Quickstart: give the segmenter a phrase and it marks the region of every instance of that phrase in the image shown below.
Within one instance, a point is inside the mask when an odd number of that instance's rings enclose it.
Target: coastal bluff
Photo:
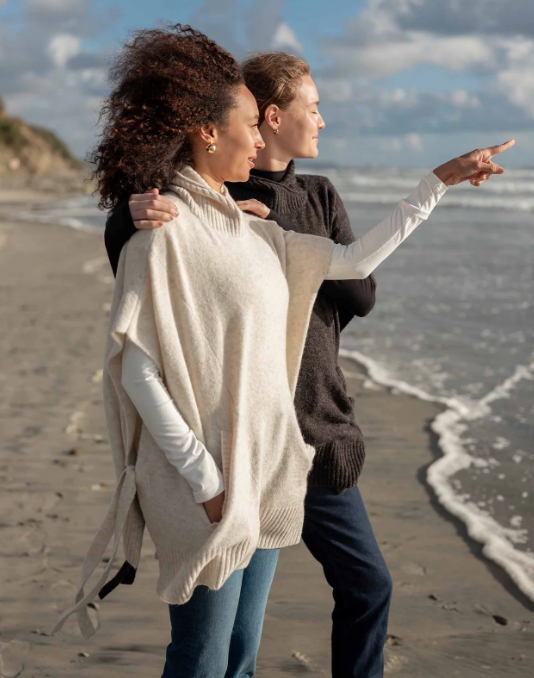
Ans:
[[[45,128],[27,123],[20,118],[8,115],[2,99],[0,97],[0,177],[21,176],[67,176],[80,173],[83,169],[83,165],[72,153],[66,144],[51,131]]]

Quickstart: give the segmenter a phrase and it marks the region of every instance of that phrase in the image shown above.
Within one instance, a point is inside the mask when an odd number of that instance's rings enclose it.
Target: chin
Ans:
[[[311,159],[315,158],[319,155],[319,151],[317,147],[315,146],[309,148],[297,155],[295,157],[303,159]]]
[[[234,183],[247,182],[250,177],[250,168],[248,168],[238,173],[237,172],[224,181],[229,181],[230,183]]]

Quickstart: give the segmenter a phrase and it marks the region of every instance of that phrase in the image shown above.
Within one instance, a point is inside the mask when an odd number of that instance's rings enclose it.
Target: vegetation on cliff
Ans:
[[[0,97],[0,175],[14,172],[41,175],[53,174],[57,175],[70,174],[74,172],[79,172],[82,168],[81,162],[75,158],[66,144],[51,131],[43,127],[30,124],[17,117],[8,116],[4,104]]]

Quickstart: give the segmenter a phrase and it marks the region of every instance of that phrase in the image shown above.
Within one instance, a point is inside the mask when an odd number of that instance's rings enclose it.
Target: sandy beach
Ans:
[[[91,611],[103,626],[88,642],[81,637],[72,618],[55,638],[47,635],[60,611],[72,602],[84,554],[106,511],[115,483],[101,397],[101,367],[113,280],[101,236],[58,226],[10,221],[9,216],[29,207],[28,201],[54,198],[50,190],[45,194],[0,190],[0,296],[1,302],[0,427],[0,677],[160,677],[169,632],[167,608],[155,594],[157,567],[151,542],[146,534],[138,577],[133,587],[121,586]],[[343,359],[341,363],[367,443],[367,462],[359,484],[378,539],[392,575],[394,590],[386,655],[386,674],[415,678],[502,676],[524,677],[534,674],[534,605],[521,595],[503,572],[483,557],[477,544],[467,538],[463,526],[441,510],[425,480],[426,469],[439,453],[427,424],[438,412],[437,406],[374,385],[354,362]],[[295,675],[330,676],[330,620],[332,597],[319,566],[302,543],[282,551],[267,610],[257,675],[263,678]]]

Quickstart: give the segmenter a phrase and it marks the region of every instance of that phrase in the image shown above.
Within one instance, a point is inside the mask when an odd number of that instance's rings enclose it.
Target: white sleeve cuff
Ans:
[[[206,489],[193,492],[195,501],[197,503],[203,503],[217,496],[225,491],[224,479],[222,474],[217,466],[218,483],[215,485]]]

